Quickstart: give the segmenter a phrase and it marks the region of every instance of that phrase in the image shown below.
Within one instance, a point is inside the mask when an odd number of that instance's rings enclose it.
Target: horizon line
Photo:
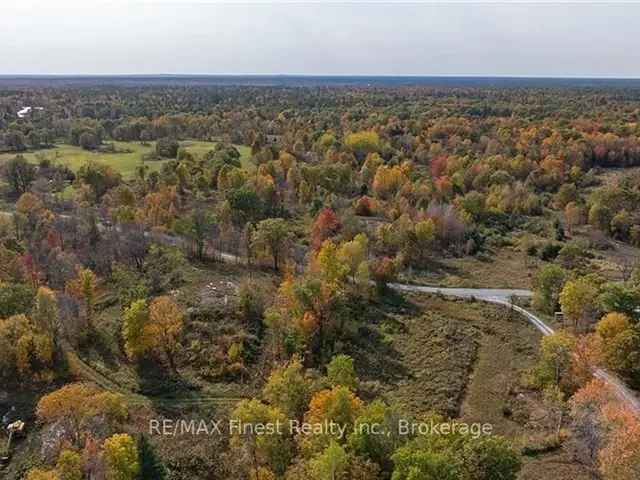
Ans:
[[[601,80],[640,80],[640,76],[606,76],[584,75],[557,75],[535,74],[408,74],[373,73],[296,73],[289,72],[285,73],[0,73],[0,78],[49,77],[57,77],[61,78],[68,77],[304,77],[313,78],[322,77],[339,78],[356,77],[365,78],[370,77],[393,78],[491,78],[518,79],[578,79]]]

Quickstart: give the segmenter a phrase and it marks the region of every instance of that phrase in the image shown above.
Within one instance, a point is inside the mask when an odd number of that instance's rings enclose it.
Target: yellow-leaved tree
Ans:
[[[106,439],[103,446],[107,480],[135,480],[138,476],[140,469],[140,465],[138,461],[138,451],[136,443],[132,437],[125,433],[120,434],[116,434]]]
[[[125,350],[129,359],[133,359],[142,355],[147,351],[148,347],[145,341],[144,329],[148,322],[149,318],[149,310],[146,300],[142,299],[132,302],[130,306],[124,310],[123,315],[122,334],[124,341]]]
[[[55,293],[51,289],[44,287],[40,287],[37,292],[35,300],[35,303],[31,317],[34,323],[43,333],[47,335],[54,341],[58,326],[58,307]]]
[[[103,390],[95,385],[87,383],[71,383],[44,396],[39,401],[36,408],[36,415],[39,422],[44,423],[62,422],[66,425],[72,441],[75,446],[80,447],[89,427],[89,422],[98,416],[102,417],[107,425],[115,424],[124,420],[128,415],[128,408],[123,395]]]
[[[149,314],[148,321],[143,329],[142,340],[142,344],[144,347],[164,354],[170,367],[174,372],[176,371],[175,356],[179,346],[180,336],[183,326],[183,321],[184,317],[182,311],[172,298],[168,296],[162,296],[154,299],[149,306]]]
[[[59,480],[56,470],[46,470],[38,468],[34,468],[29,471],[26,477],[26,480]]]
[[[586,276],[574,280],[570,280],[566,282],[560,294],[559,299],[562,311],[566,318],[572,322],[575,330],[580,331],[588,328],[593,321],[597,318],[598,310],[598,305],[597,300],[600,292],[598,283],[590,276]]]
[[[0,377],[8,378],[17,374],[18,378],[24,379],[41,369],[50,367],[53,359],[54,347],[52,337],[38,329],[26,315],[19,314],[4,320],[0,319]]]
[[[323,390],[315,394],[310,401],[307,413],[305,415],[305,421],[311,424],[322,424],[326,422],[332,422],[351,432],[356,420],[363,408],[363,402],[346,386],[339,385],[329,389]],[[315,435],[299,438],[300,446],[303,452],[308,455],[319,452],[329,445],[332,440],[342,443],[347,439],[340,437],[336,431],[329,431],[319,435]]]
[[[267,405],[256,399],[240,401],[230,416],[232,425],[244,425],[249,428],[237,428],[232,431],[231,446],[246,459],[249,477],[260,469],[265,467],[279,475],[283,474],[291,459],[292,447],[288,429],[284,426],[288,418],[276,407]],[[280,432],[261,432],[254,429],[255,425],[281,425]]]
[[[85,314],[88,325],[92,326],[93,317],[95,306],[97,287],[97,277],[89,268],[80,268],[77,272],[76,278],[69,281],[66,286],[69,293],[82,302],[85,310]]]

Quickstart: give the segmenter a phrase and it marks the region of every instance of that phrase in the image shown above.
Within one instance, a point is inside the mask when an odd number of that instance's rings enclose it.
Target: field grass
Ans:
[[[516,246],[506,246],[473,256],[435,258],[425,270],[406,271],[402,275],[402,281],[409,283],[454,287],[477,288],[513,288],[532,289],[533,281],[537,272],[546,263],[534,256],[527,256]],[[585,259],[586,270],[596,272],[611,281],[620,281],[624,279],[623,272],[625,268],[640,264],[640,249],[612,239],[607,239],[608,249],[588,249],[592,257]],[[589,235],[594,230],[590,225],[575,229],[573,236],[567,239],[567,243],[574,241],[585,245],[589,245]],[[539,236],[531,236],[541,245],[551,240]]]
[[[358,374],[367,383],[378,383],[377,389],[391,402],[399,405],[407,412],[418,417],[433,411],[455,418],[485,416],[495,423],[503,422],[501,409],[509,400],[509,385],[518,383],[524,371],[534,364],[540,338],[540,334],[522,318],[503,308],[485,303],[411,293],[403,302],[386,300],[373,305],[366,327],[368,331],[348,352],[354,357]],[[507,421],[500,431],[508,432],[510,426]],[[490,391],[493,398],[486,398]]]
[[[415,295],[411,298],[420,310],[420,314],[403,319],[404,329],[393,337],[393,347],[398,350],[409,373],[409,379],[393,391],[393,397],[416,413],[426,413],[432,409],[453,417],[472,418],[482,417],[506,433],[511,427],[501,414],[501,408],[508,400],[509,386],[518,383],[523,371],[533,364],[540,335],[522,319],[501,308],[483,303],[458,300],[453,301],[436,296],[428,297]]]
[[[376,305],[377,311],[371,315],[367,334],[349,353],[355,357],[357,371],[366,387],[373,388],[389,402],[400,406],[403,411],[417,418],[434,411],[467,423],[490,423],[494,433],[507,437],[519,448],[535,448],[543,444],[553,430],[541,400],[540,393],[527,388],[524,378],[536,361],[541,334],[517,314],[501,307],[476,301],[412,294],[403,302],[390,302]],[[558,480],[587,480],[592,478],[588,469],[573,462],[567,449],[563,446],[551,451],[523,457],[524,466],[518,480],[529,480],[552,477]]]
[[[408,282],[422,284],[437,285],[449,287],[482,288],[531,288],[531,281],[541,262],[534,258],[528,257],[526,263],[523,253],[514,246],[506,246],[487,253],[474,256],[454,257],[447,257],[439,259],[434,259],[427,269],[405,273],[403,278]]]
[[[27,152],[23,154],[28,161],[35,162],[42,156],[67,165],[75,171],[90,160],[107,164],[111,166],[121,173],[125,179],[130,178],[134,175],[136,166],[140,164],[144,156],[153,152],[155,148],[155,142],[144,144],[137,142],[118,142],[113,142],[116,153],[86,151],[80,147],[67,144],[58,144],[54,148]],[[192,141],[180,141],[181,146],[194,155],[202,155],[216,146],[216,142]],[[250,157],[250,148],[245,146],[236,146],[241,154],[241,160],[244,168],[251,168]],[[160,169],[167,160],[155,160],[146,162],[152,171]],[[0,163],[14,157],[13,153],[0,154]]]

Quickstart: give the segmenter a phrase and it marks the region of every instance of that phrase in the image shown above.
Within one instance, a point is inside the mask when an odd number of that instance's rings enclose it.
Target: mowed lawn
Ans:
[[[130,178],[134,175],[136,166],[140,164],[144,156],[154,151],[155,147],[155,141],[144,144],[137,142],[123,142],[113,141],[117,153],[99,152],[93,152],[85,150],[80,147],[67,144],[58,144],[54,148],[27,152],[23,154],[28,161],[37,162],[41,156],[69,166],[72,170],[76,171],[89,161],[93,161],[108,164],[121,173],[124,178]],[[181,141],[179,145],[196,156],[202,155],[215,147],[216,142],[194,141]],[[235,145],[241,155],[242,164],[244,168],[251,168],[249,147]],[[144,163],[149,166],[150,170],[159,170],[167,160],[149,160]],[[15,153],[0,154],[0,163],[14,157]]]

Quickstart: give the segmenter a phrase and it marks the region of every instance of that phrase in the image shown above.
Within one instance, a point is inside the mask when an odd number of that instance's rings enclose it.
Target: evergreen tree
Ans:
[[[139,480],[164,480],[167,476],[167,472],[165,467],[146,436],[142,433],[138,440],[138,462],[140,466]]]

